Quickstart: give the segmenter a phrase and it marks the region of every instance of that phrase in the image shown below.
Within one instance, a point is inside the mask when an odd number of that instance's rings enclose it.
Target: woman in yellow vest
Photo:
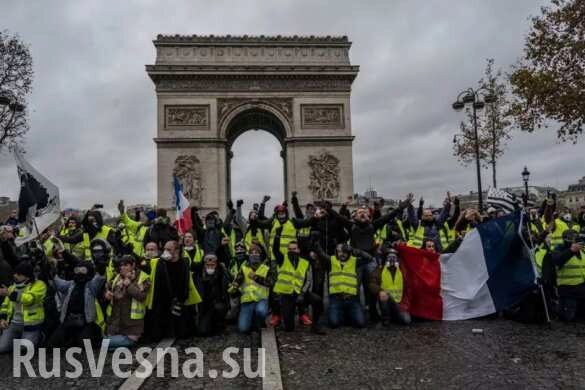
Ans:
[[[374,271],[369,274],[369,281],[368,286],[371,292],[377,296],[382,315],[382,324],[387,327],[393,322],[405,325],[411,324],[411,319],[410,315],[403,305],[404,279],[399,264],[397,253],[394,249],[384,250],[378,260],[378,266]]]
[[[241,333],[247,334],[253,329],[258,330],[264,326],[266,318],[268,314],[268,299],[270,288],[273,283],[273,277],[269,267],[266,263],[266,258],[263,254],[258,245],[252,245],[249,252],[248,261],[241,265],[239,272],[228,291],[231,295],[240,294],[240,311],[238,321],[238,328]]]
[[[334,256],[328,256],[318,245],[312,254],[313,260],[322,261],[329,275],[329,297],[328,320],[330,328],[336,328],[347,322],[355,328],[363,328],[366,324],[365,314],[359,297],[360,285],[358,275],[358,268],[366,263],[371,262],[369,258],[360,256],[359,260],[354,254],[354,250],[347,244],[338,244],[336,248]],[[356,254],[363,252],[355,250]]]
[[[142,335],[144,330],[144,320],[146,309],[145,301],[150,287],[150,282],[149,275],[135,268],[135,258],[131,255],[124,255],[119,262],[120,270],[119,274],[108,285],[105,294],[105,299],[110,302],[107,311],[107,338],[109,341],[109,349],[114,349],[118,347],[129,347],[134,345]]]
[[[32,263],[22,261],[16,266],[14,272],[14,284],[7,288],[5,287],[0,288],[0,296],[4,298],[0,310],[0,328],[2,331],[0,338],[0,353],[6,353],[12,350],[14,339],[26,339],[36,346],[39,342],[41,338],[41,328],[45,320],[44,301],[47,290],[47,286],[43,281],[35,280]]]

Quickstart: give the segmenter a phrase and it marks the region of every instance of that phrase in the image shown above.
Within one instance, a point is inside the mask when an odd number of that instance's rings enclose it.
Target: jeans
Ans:
[[[10,323],[7,329],[4,330],[0,336],[0,354],[11,352],[13,348],[13,339],[26,339],[32,342],[36,346],[40,342],[41,338],[41,333],[40,329],[32,330],[24,330],[24,325],[20,324]]]
[[[103,339],[109,339],[110,341],[108,348],[108,350],[112,350],[121,347],[132,347],[135,343],[135,341],[131,339],[124,335],[112,335],[105,338]]]
[[[300,297],[296,293],[290,294],[282,294],[280,297],[280,312],[282,316],[285,331],[293,331],[295,326],[295,316],[297,307],[299,316],[306,313],[309,305],[311,305],[313,309],[313,322],[317,324],[323,310],[323,302],[320,296],[309,291],[305,291]]]
[[[357,296],[345,299],[341,298],[336,295],[331,295],[329,299],[329,310],[328,314],[329,320],[329,326],[332,328],[336,328],[345,323],[349,323],[356,328],[363,328],[366,323],[365,316],[359,297]]]
[[[266,317],[268,314],[268,299],[263,299],[257,302],[252,302],[242,303],[240,306],[240,311],[238,325],[239,331],[242,333],[247,333],[251,330],[253,325],[258,328],[261,328],[264,324]]]
[[[407,325],[411,323],[411,317],[409,313],[401,309],[399,304],[397,304],[390,296],[389,299],[384,302],[380,300],[379,303],[382,314],[382,319],[386,322],[393,322],[404,325]]]

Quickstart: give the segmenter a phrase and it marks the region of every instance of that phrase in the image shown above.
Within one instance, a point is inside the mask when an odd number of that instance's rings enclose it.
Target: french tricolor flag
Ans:
[[[455,253],[441,255],[415,248],[399,245],[398,250],[405,279],[405,292],[402,304],[413,316],[433,320],[462,320],[484,316],[501,311],[517,303],[529,292],[536,288],[536,273],[528,251],[519,234],[519,227],[521,223],[520,211],[482,224],[468,233]]]
[[[175,196],[176,202],[176,226],[179,234],[183,234],[187,232],[192,226],[191,214],[189,202],[183,193],[181,184],[179,180],[176,176],[173,176]]]

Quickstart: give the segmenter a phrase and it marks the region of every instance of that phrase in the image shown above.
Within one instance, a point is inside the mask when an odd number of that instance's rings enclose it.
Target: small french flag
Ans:
[[[189,201],[188,200],[183,193],[182,186],[179,180],[176,176],[173,176],[175,194],[176,204],[176,226],[178,231],[181,235],[187,232],[192,226],[191,214]]]

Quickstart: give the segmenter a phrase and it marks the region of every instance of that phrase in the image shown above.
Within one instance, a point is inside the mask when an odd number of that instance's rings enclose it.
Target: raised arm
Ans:
[[[295,218],[300,219],[304,219],[304,215],[299,205],[299,202],[297,196],[297,192],[293,190],[292,195],[291,202],[293,207],[294,215],[295,213]]]

